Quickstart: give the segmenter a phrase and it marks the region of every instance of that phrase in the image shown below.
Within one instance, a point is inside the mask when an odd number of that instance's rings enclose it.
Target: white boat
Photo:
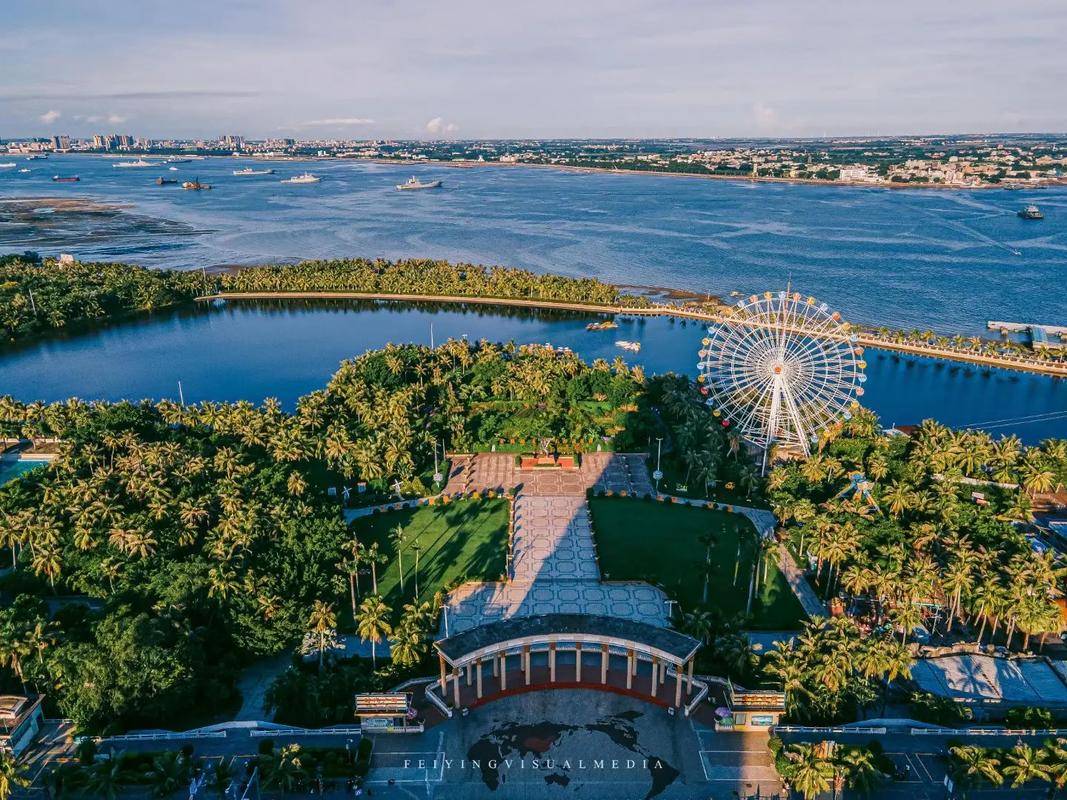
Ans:
[[[437,180],[424,183],[420,181],[413,175],[407,182],[395,186],[396,190],[403,191],[441,188],[442,184],[442,180]]]
[[[282,180],[281,182],[288,184],[307,184],[318,183],[322,179],[308,172],[306,172],[301,175]]]
[[[233,170],[233,176],[253,176],[274,174],[275,170],[270,168],[261,170],[256,170],[250,167],[237,170]]]
[[[139,159],[135,161],[128,161],[113,163],[113,167],[118,168],[140,168],[153,166],[152,162],[143,159]]]
[[[22,168],[17,171],[20,173],[28,173],[32,171],[28,168]]]
[[[641,348],[641,343],[627,340],[617,340],[615,343],[616,346],[632,352],[639,352]]]
[[[3,163],[0,163],[0,169],[13,168],[17,166],[15,162],[7,162]]]
[[[167,158],[164,163],[171,164],[186,163],[190,163],[191,159],[187,158]]]
[[[178,171],[178,168],[173,166],[171,166],[170,168],[169,166],[169,171]]]

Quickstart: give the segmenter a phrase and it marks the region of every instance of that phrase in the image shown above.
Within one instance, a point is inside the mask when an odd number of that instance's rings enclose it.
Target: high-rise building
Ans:
[[[222,140],[224,146],[229,149],[238,150],[242,149],[244,144],[244,139],[242,136],[234,135],[225,135]]]
[[[51,143],[54,150],[66,150],[70,148],[70,137],[66,135],[57,135],[51,137]]]
[[[112,137],[119,147],[125,148],[129,148],[133,146],[134,140],[132,136],[128,135],[124,135],[114,134]]]

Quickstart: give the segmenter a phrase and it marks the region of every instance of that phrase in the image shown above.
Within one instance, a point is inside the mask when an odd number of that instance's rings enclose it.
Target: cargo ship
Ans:
[[[65,176],[55,175],[51,178],[53,182],[68,183],[74,183],[80,181],[80,176]]]
[[[274,169],[270,169],[256,170],[249,167],[238,170],[234,170],[232,174],[235,176],[249,176],[268,175],[276,173]]]
[[[436,180],[428,182],[421,182],[416,177],[412,176],[408,181],[402,184],[397,184],[395,188],[399,191],[406,191],[441,188],[442,184],[442,180]]]

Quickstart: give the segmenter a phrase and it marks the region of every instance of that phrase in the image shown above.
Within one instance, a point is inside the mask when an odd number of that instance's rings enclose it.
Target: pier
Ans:
[[[251,292],[223,292],[196,298],[197,302],[254,300],[356,300],[490,305],[576,311],[600,314],[680,318],[715,324],[744,324],[743,320],[716,313],[685,308],[668,304],[655,304],[644,307],[611,306],[588,303],[520,298],[503,298],[422,294],[402,294],[350,291],[255,291]],[[860,346],[968,363],[977,365],[1067,378],[1067,362],[1049,361],[1030,356],[986,353],[913,341],[899,341],[856,328],[850,334],[855,334]],[[1067,328],[1040,326],[1048,330],[1067,332]]]
[[[1064,342],[1054,342],[1050,340],[1049,336],[1056,336],[1067,339],[1067,326],[1046,325],[997,321],[989,321],[987,325],[988,329],[1003,332],[1024,333],[1028,335],[1032,348],[1036,350],[1061,349],[1067,346]]]

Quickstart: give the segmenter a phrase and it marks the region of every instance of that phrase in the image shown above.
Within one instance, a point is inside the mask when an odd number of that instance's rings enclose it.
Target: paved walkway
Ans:
[[[778,547],[779,555],[779,568],[808,616],[812,617],[829,615],[827,608],[807,580],[802,569],[797,565],[792,555],[784,543],[780,543]]]
[[[620,617],[662,626],[668,625],[666,596],[662,591],[644,582],[602,582],[585,494],[592,486],[634,493],[650,487],[642,455],[599,453],[583,455],[580,470],[518,470],[514,454],[491,453],[455,458],[449,487],[459,491],[515,488],[517,492],[513,505],[507,582],[469,583],[454,590],[449,597],[447,620],[442,616],[441,635],[452,634],[501,619],[555,613],[586,613]]]

